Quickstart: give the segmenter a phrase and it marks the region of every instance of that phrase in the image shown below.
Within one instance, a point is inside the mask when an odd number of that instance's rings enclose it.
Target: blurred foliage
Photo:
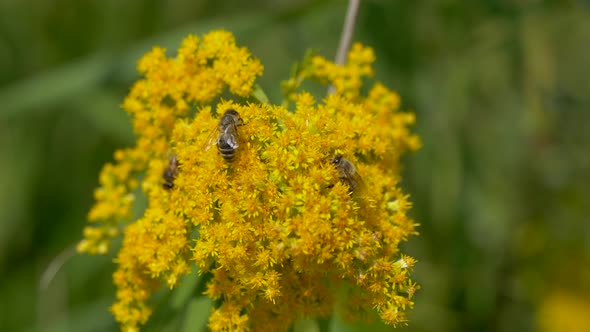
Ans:
[[[404,188],[412,195],[421,235],[406,245],[406,251],[420,260],[414,277],[424,287],[418,294],[409,329],[413,331],[548,331],[584,329],[589,315],[582,316],[590,304],[590,93],[590,5],[587,1],[547,0],[424,1],[366,0],[362,4],[355,38],[377,50],[377,78],[401,92],[405,107],[416,111],[424,149],[406,158]],[[71,256],[68,250],[80,237],[101,165],[110,159],[115,148],[131,144],[132,138],[126,115],[118,106],[135,77],[135,61],[155,44],[173,49],[184,35],[222,27],[235,32],[240,45],[246,45],[265,63],[265,74],[260,83],[271,100],[280,102],[280,80],[288,77],[290,66],[310,48],[326,55],[334,55],[346,7],[346,1],[194,0],[150,1],[0,0],[0,288],[0,331],[114,331],[119,330],[107,310],[115,295],[111,283],[112,257]],[[187,290],[160,295],[168,305],[156,305],[156,318],[174,313],[174,325],[154,321],[148,331],[201,331],[211,303],[194,296],[196,280],[186,280]],[[359,324],[350,328],[336,318],[332,323],[332,331],[385,331],[384,326]],[[41,275],[58,256],[63,264],[47,285],[40,285]],[[295,331],[316,330],[315,322],[301,321]]]

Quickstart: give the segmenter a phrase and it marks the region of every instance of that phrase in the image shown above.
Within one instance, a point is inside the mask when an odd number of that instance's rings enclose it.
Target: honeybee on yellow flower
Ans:
[[[164,189],[168,189],[169,190],[173,188],[174,186],[174,181],[176,176],[178,172],[178,168],[180,164],[176,155],[173,155],[164,171],[163,176],[164,183],[163,184]]]
[[[339,173],[339,178],[342,182],[346,183],[349,187],[351,192],[357,191],[364,188],[364,182],[361,177],[356,170],[356,168],[353,163],[349,160],[344,158],[341,154],[337,154],[329,163],[334,164]]]
[[[228,109],[221,117],[213,135],[217,134],[215,139],[215,136],[210,139],[208,149],[211,145],[216,144],[219,151],[222,156],[226,161],[231,162],[235,156],[235,152],[239,145],[238,140],[239,135],[237,129],[238,126],[244,125],[244,123],[238,112],[233,109]]]

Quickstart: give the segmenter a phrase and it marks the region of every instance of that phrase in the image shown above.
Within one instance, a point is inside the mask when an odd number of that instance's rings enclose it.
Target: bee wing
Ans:
[[[237,135],[237,130],[236,126],[232,124],[232,125],[228,126],[224,132],[223,137],[226,143],[232,147],[233,149],[237,149],[239,145],[237,140],[236,138],[238,134]]]
[[[348,183],[349,186],[352,192],[359,192],[363,191],[367,187],[366,186],[361,176],[356,171],[354,172],[350,172],[350,170],[342,167],[341,172],[343,173],[344,177]]]
[[[364,181],[360,175],[359,176],[358,172],[355,172],[353,175],[354,179],[356,183],[356,188],[354,189],[358,192],[364,192],[366,189],[366,185]]]
[[[237,140],[236,140],[235,136],[231,135],[225,135],[224,138],[226,143],[233,149],[237,149],[239,145],[238,144]]]
[[[204,149],[205,151],[209,150],[212,146],[217,145],[217,144],[219,140],[220,134],[219,130],[217,126],[214,126],[216,127],[212,129],[205,142]]]

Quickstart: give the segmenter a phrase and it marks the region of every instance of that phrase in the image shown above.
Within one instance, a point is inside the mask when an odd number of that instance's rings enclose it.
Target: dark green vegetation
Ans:
[[[414,200],[413,214],[420,225],[421,236],[412,238],[404,249],[419,260],[414,279],[422,285],[411,320],[410,331],[537,331],[536,309],[551,292],[559,290],[590,299],[590,5],[584,1],[470,1],[448,0],[426,1],[366,0],[362,5],[355,39],[374,47],[377,55],[377,78],[400,92],[405,109],[415,109],[424,149],[407,157],[403,185]],[[265,74],[260,82],[273,102],[280,102],[280,80],[288,77],[291,64],[311,48],[331,57],[335,52],[347,3],[341,1],[134,1],[25,0],[0,2],[0,331],[115,331],[119,329],[106,309],[114,299],[111,257],[73,256],[45,288],[39,286],[40,278],[50,262],[80,239],[101,164],[110,160],[113,151],[134,141],[125,113],[118,107],[136,76],[135,61],[156,43],[174,51],[183,36],[222,27],[234,32],[240,45],[248,46],[265,64]],[[199,330],[208,314],[206,303],[186,301],[183,294],[175,294],[168,307],[158,305],[150,331]],[[304,331],[308,325],[305,321],[297,328]],[[385,330],[380,325],[367,330]],[[172,315],[174,323],[165,322]]]

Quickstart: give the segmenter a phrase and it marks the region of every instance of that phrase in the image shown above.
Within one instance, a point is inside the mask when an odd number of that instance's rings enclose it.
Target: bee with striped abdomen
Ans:
[[[212,139],[210,143],[215,143],[221,155],[226,161],[231,162],[235,156],[235,152],[239,145],[238,142],[238,134],[237,127],[244,125],[243,121],[238,112],[233,109],[228,109],[220,118],[216,131],[217,135],[216,139]]]
[[[164,183],[163,184],[163,188],[169,190],[173,188],[174,186],[174,181],[176,176],[178,172],[178,169],[180,164],[176,155],[173,155],[164,171],[163,176]]]

